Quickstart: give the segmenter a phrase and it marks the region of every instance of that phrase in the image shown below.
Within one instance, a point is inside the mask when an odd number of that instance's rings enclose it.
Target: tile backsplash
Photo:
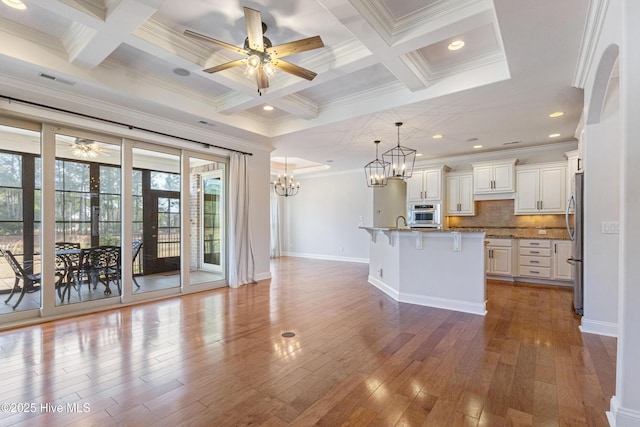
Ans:
[[[565,229],[565,215],[514,215],[514,199],[506,200],[475,201],[475,216],[471,216],[449,217],[445,218],[445,226],[452,228],[465,228],[469,227],[474,228],[533,228],[556,229]]]

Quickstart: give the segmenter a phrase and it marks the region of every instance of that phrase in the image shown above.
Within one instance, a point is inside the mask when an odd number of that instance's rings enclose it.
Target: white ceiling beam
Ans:
[[[104,21],[90,25],[77,21],[66,31],[62,38],[62,43],[67,49],[70,62],[83,65],[88,68],[93,68],[100,64],[115,50],[120,46],[127,37],[154,14],[165,0],[122,0],[117,2],[110,2]]]

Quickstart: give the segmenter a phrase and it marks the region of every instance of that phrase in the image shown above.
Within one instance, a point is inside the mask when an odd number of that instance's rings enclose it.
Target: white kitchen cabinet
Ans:
[[[512,276],[512,239],[486,239],[486,271],[487,275],[500,276]]]
[[[568,199],[575,191],[575,174],[581,171],[582,163],[579,157],[579,150],[574,150],[564,154],[567,159],[567,175],[566,198]],[[571,206],[570,213],[573,213],[573,206]]]
[[[510,193],[515,191],[515,179],[514,170],[517,159],[507,160],[509,161],[473,163],[473,172],[474,194]]]
[[[451,216],[471,216],[475,214],[475,209],[473,197],[473,173],[448,173],[446,179],[446,207],[445,214]]]
[[[573,280],[573,267],[565,261],[572,256],[572,242],[568,240],[555,240],[553,243],[553,252],[552,256],[553,272],[553,278],[557,280],[566,280],[570,281]]]
[[[441,201],[443,194],[443,173],[447,168],[444,166],[438,168],[422,170],[414,170],[411,178],[407,179],[407,202],[433,201]]]
[[[530,277],[535,277],[543,279],[552,279],[551,268],[551,241],[539,239],[519,239],[519,276]]]
[[[515,214],[561,214],[565,212],[567,199],[566,196],[566,166],[563,161],[562,163],[545,164],[545,166],[538,165],[520,166],[516,167],[516,187]]]

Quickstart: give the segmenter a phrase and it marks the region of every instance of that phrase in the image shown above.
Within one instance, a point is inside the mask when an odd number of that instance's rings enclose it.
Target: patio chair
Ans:
[[[141,240],[134,240],[132,244],[132,262],[135,266],[135,261],[141,249],[142,245],[143,244]],[[132,276],[133,281],[137,287],[137,288],[141,288],[137,281],[135,277],[135,275]]]
[[[15,276],[15,283],[8,297],[5,301],[6,305],[11,299],[16,291],[20,290],[20,294],[17,301],[12,307],[14,311],[22,300],[26,292],[31,292],[36,290],[35,285],[40,284],[41,278],[40,273],[30,274],[25,272],[24,268],[16,259],[10,250],[4,249],[0,249],[0,251],[14,272]],[[21,279],[23,282],[23,287],[18,286]]]

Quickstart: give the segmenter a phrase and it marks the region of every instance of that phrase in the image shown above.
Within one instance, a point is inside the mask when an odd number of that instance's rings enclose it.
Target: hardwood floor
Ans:
[[[616,339],[579,333],[579,319],[571,310],[572,291],[563,288],[519,285],[495,282],[488,283],[488,313],[485,317],[395,302],[366,282],[367,265],[289,258],[280,258],[272,264],[273,280],[234,289],[223,289],[0,333],[0,386],[2,401],[17,404],[0,407],[0,425],[209,426],[259,425],[264,426],[365,426],[507,426],[605,426],[609,400],[614,393]],[[296,337],[282,338],[284,331],[294,332]]]

